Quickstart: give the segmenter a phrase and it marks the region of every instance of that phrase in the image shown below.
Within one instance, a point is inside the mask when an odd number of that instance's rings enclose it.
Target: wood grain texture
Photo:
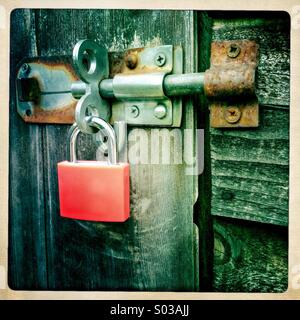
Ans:
[[[256,19],[244,18],[226,19],[218,17],[214,20],[213,31],[213,40],[249,39],[257,41],[259,45],[259,62],[257,72],[257,93],[260,105],[260,123],[258,129],[239,130],[233,130],[211,129],[212,185],[212,214],[286,226],[288,222],[288,198],[289,142],[289,21],[283,13],[283,17],[274,19],[271,15]]]
[[[287,290],[288,282],[288,271],[287,273],[288,257],[287,229],[282,227],[230,219],[219,217],[214,218],[215,243],[213,290],[213,291],[224,292],[283,292]]]
[[[260,47],[260,57],[257,72],[257,93],[260,105],[260,123],[257,129],[232,130],[220,129],[210,129],[212,197],[211,208],[214,219],[214,237],[213,290],[225,292],[284,292],[287,288],[288,266],[288,239],[287,235],[288,215],[289,149],[289,19],[277,13],[218,13],[214,15],[213,40],[249,39],[257,41]]]
[[[289,143],[289,114],[284,111],[277,111],[265,110],[259,129],[254,131],[249,130],[245,131],[234,132],[211,130],[212,179],[212,210],[213,214],[282,225],[287,225],[288,221],[288,179],[289,169],[288,165]]]
[[[11,35],[14,40],[11,42],[10,67],[11,72],[10,83],[10,108],[9,161],[9,242],[9,286],[14,289],[43,289],[47,288],[46,240],[45,233],[44,190],[43,167],[43,147],[42,128],[37,125],[29,125],[24,122],[17,112],[15,92],[15,78],[18,62],[26,56],[34,56],[36,52],[34,31],[35,25],[34,15],[28,10],[17,10],[12,13]]]
[[[45,125],[39,135],[42,149],[31,155],[43,169],[44,209],[40,216],[45,215],[45,231],[47,253],[39,258],[47,266],[43,268],[48,280],[48,289],[83,290],[143,290],[192,291],[198,287],[197,278],[198,266],[194,259],[198,255],[194,244],[195,235],[193,221],[193,205],[195,201],[197,190],[194,177],[186,175],[185,164],[155,165],[131,165],[131,217],[127,222],[120,224],[83,222],[60,218],[59,213],[56,163],[66,158],[66,139],[68,126]],[[110,51],[116,51],[131,47],[166,44],[182,44],[185,54],[185,72],[195,71],[194,41],[194,14],[189,11],[161,11],[79,10],[37,10],[32,12],[35,17],[35,30],[37,54],[42,56],[59,55],[70,55],[74,46],[79,39],[88,38],[104,45]],[[80,140],[81,158],[90,159],[95,151],[95,145],[90,137],[84,136]],[[194,110],[191,100],[186,99],[182,128],[194,128]],[[194,143],[192,137],[184,147],[187,153],[193,153]],[[130,128],[129,135],[132,142],[140,133],[140,129]],[[37,182],[28,180],[29,188],[33,188]],[[34,273],[33,267],[28,266],[27,273]],[[30,34],[24,33],[24,41],[28,40]],[[175,151],[180,149],[181,145],[175,144]],[[170,128],[166,136],[173,136]],[[36,285],[42,289],[42,282]],[[14,207],[11,214],[16,214]],[[20,194],[22,202],[24,194]]]

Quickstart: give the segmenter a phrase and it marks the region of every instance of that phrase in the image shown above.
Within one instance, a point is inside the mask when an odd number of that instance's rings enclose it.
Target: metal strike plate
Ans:
[[[233,128],[258,127],[259,123],[259,107],[257,98],[255,94],[255,71],[258,60],[258,46],[254,41],[242,40],[234,41],[220,41],[212,42],[211,53],[211,68],[205,72],[205,81],[204,91],[210,102],[210,126],[214,128]]]
[[[77,100],[73,98],[70,91],[71,83],[78,80],[78,78],[72,67],[71,61],[71,57],[61,57],[34,58],[23,60],[18,69],[16,80],[17,100],[16,98],[18,112],[25,122],[42,123],[70,124],[74,122],[74,111],[76,106]]]
[[[182,114],[182,98],[178,97],[170,98],[164,95],[163,84],[163,79],[166,74],[182,74],[183,70],[183,57],[182,48],[178,46],[167,45],[162,46],[127,50],[122,56],[111,56],[111,68],[112,72],[109,76],[114,78],[113,86],[115,95],[118,100],[114,100],[112,106],[112,122],[125,120],[126,123],[130,125],[165,126],[179,127],[181,122]]]

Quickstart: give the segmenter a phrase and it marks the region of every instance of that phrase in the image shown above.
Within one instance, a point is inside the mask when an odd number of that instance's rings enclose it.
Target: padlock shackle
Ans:
[[[107,160],[110,165],[117,164],[117,151],[116,136],[114,130],[111,125],[104,120],[98,117],[90,116],[91,117],[86,117],[85,121],[91,126],[96,128],[100,130],[100,129],[104,129],[107,135],[108,139],[107,141],[108,145],[108,156]],[[69,131],[69,135],[70,146],[69,144],[70,152],[70,162],[77,162],[76,147],[77,138],[79,133],[81,132],[77,124],[78,123],[74,123]]]

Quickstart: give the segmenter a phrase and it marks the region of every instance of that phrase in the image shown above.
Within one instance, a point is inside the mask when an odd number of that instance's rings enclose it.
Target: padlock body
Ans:
[[[82,220],[109,222],[123,222],[129,218],[130,209],[129,192],[129,163],[121,163],[114,165],[109,165],[105,162],[95,161],[83,161],[73,162],[65,161],[58,163],[58,178],[60,206],[60,215],[63,217]]]

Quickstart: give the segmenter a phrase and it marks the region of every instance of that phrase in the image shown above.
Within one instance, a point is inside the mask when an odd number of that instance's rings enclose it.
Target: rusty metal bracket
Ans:
[[[254,41],[242,40],[237,41],[231,41],[213,42],[211,49],[211,68],[205,72],[204,81],[204,92],[210,103],[210,126],[214,128],[258,127],[259,121],[259,110],[258,101],[255,94],[255,70],[257,65],[258,53],[258,46]]]
[[[31,58],[24,60],[19,64],[16,79],[17,101],[17,111],[25,122],[38,123],[46,123],[69,124],[74,123],[74,112],[77,102],[72,96],[70,89],[71,83],[79,79],[72,67],[72,61],[70,57],[66,57],[60,56],[61,57]]]

